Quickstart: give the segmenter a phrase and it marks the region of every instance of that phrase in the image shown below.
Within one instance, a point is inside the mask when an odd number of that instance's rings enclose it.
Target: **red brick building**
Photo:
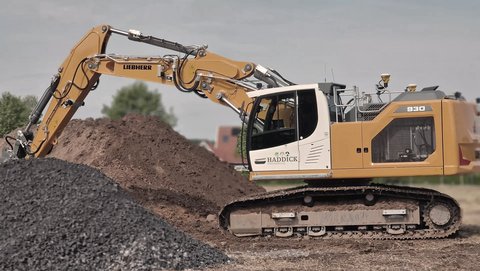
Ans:
[[[217,134],[216,139],[214,145],[206,141],[203,141],[199,144],[215,154],[219,159],[233,165],[238,165],[242,164],[241,155],[236,151],[237,145],[237,140],[240,134],[241,128],[237,126],[220,126],[217,130]]]

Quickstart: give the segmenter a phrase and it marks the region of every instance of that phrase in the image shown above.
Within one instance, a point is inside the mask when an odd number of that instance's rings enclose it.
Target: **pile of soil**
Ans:
[[[55,159],[36,159],[32,160],[11,161],[0,165],[0,230],[0,270],[7,270],[129,270],[142,270],[199,268],[228,261],[227,257],[220,251],[193,239],[171,227],[170,225],[135,202],[132,197],[115,183],[97,170],[84,165],[73,164]]]
[[[95,167],[114,180],[131,193],[143,204],[176,226],[198,238],[209,239],[204,235],[217,236],[219,231],[215,217],[222,206],[235,199],[246,195],[265,191],[252,183],[225,163],[220,161],[204,148],[194,145],[158,118],[135,115],[129,115],[120,120],[100,119],[72,120],[64,130],[57,144],[49,156],[77,163],[81,163]]]

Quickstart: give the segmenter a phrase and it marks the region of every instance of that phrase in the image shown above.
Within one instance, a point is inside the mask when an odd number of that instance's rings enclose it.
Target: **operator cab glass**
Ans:
[[[317,120],[317,107],[314,88],[309,90],[295,91],[284,93],[265,96],[258,98],[252,111],[251,116],[249,127],[250,150],[256,150],[269,148],[294,142],[307,137],[311,135],[316,128]]]
[[[255,104],[254,117],[255,123],[251,130],[251,150],[263,149],[290,143],[296,141],[297,135],[295,107],[296,101],[295,92],[278,95],[268,96],[259,99],[259,102]]]

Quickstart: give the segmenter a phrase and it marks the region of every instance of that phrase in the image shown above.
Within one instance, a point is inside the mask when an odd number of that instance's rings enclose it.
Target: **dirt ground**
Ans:
[[[435,240],[396,241],[372,240],[320,240],[299,238],[287,240],[273,240],[262,238],[256,238],[247,240],[227,241],[224,248],[227,254],[235,261],[231,264],[206,270],[480,270],[480,186],[430,186],[429,187],[450,195],[457,199],[463,209],[463,225],[457,235],[451,238]],[[282,187],[267,187],[268,190]]]

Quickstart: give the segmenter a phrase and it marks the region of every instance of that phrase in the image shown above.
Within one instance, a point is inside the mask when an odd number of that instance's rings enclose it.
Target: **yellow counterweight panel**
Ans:
[[[480,172],[480,161],[476,157],[476,152],[480,151],[480,131],[474,131],[475,119],[476,112],[475,105],[455,100],[442,100],[444,113],[443,115],[444,129],[443,133],[444,137],[444,152],[445,174],[446,175],[462,174],[476,172]]]

